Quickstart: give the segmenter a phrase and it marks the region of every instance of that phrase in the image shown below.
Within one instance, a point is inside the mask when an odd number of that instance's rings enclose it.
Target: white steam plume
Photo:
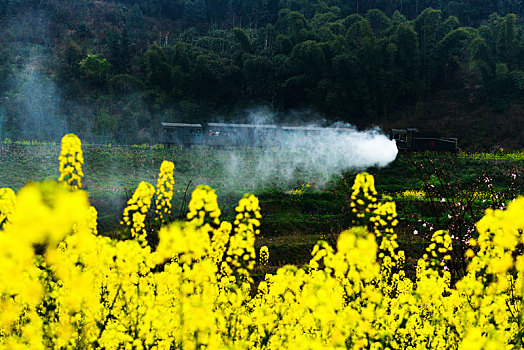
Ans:
[[[280,140],[272,147],[254,150],[250,153],[243,150],[234,150],[230,152],[229,163],[223,166],[229,170],[230,185],[251,182],[254,187],[306,181],[326,182],[333,176],[347,170],[356,170],[361,171],[371,167],[385,167],[396,158],[398,151],[395,141],[383,134],[379,128],[361,131],[348,124],[338,123],[326,128],[322,128],[317,124],[310,123],[303,126],[287,129],[283,128]],[[249,120],[255,124],[275,124],[273,117],[266,112],[252,112]]]

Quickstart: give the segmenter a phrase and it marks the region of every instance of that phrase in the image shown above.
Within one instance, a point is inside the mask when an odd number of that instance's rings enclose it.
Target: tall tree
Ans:
[[[497,43],[496,47],[498,60],[506,63],[512,66],[517,60],[516,54],[518,53],[517,30],[516,25],[517,19],[514,14],[509,14],[504,17],[502,21],[499,25],[497,39]]]
[[[170,92],[172,87],[171,82],[171,68],[167,61],[167,57],[162,48],[157,45],[152,45],[146,52],[143,59],[147,78],[146,76],[147,85],[152,89],[159,89],[167,93]]]
[[[186,20],[190,23],[203,23],[207,21],[207,17],[208,13],[206,2],[203,0],[185,0],[184,7],[184,16]]]

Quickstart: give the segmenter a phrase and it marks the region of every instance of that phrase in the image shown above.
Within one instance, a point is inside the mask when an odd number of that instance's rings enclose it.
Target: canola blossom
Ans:
[[[502,210],[489,210],[477,224],[478,236],[466,254],[470,259],[467,275],[453,286],[444,265],[453,245],[446,230],[435,233],[424,257],[418,261],[415,278],[411,280],[405,273],[406,258],[396,242],[395,229],[397,218],[394,202],[378,200],[372,175],[361,173],[353,185],[352,208],[369,217],[372,232],[362,225],[341,232],[335,247],[321,240],[313,248],[311,260],[305,267],[285,265],[256,285],[250,275],[256,263],[255,238],[260,226],[260,206],[257,197],[249,193],[240,199],[233,222],[222,220],[215,191],[207,186],[198,186],[192,195],[187,220],[163,225],[158,232],[159,243],[154,250],[148,245],[142,218],[150,208],[156,190],[150,184],[140,183],[123,216],[135,233],[128,239],[113,239],[96,234],[96,209],[89,205],[87,193],[55,182],[28,184],[16,194],[0,189],[0,212],[7,223],[0,230],[0,347],[11,349],[96,349],[335,349],[519,349],[523,347],[524,258],[519,254],[524,238],[524,198],[518,198]],[[269,251],[261,248],[260,257],[268,257]]]
[[[261,247],[259,251],[259,262],[261,266],[262,267],[267,268],[269,263],[269,248],[265,245]]]
[[[146,182],[142,181],[138,186],[133,195],[127,202],[127,206],[124,210],[122,224],[131,227],[131,236],[141,242],[142,245],[147,245],[146,237],[145,220],[150,207],[152,203],[152,198],[155,192],[154,186]]]
[[[161,222],[163,225],[166,221],[166,219],[171,213],[171,202],[173,198],[174,176],[174,163],[167,161],[163,161],[160,168],[160,172],[158,177],[157,184],[155,204],[155,208],[156,216]]]
[[[403,199],[416,200],[423,200],[427,199],[427,195],[425,191],[417,190],[406,190],[397,194],[398,197]]]
[[[66,183],[74,189],[78,189],[82,187],[82,178],[84,175],[82,170],[82,166],[84,163],[83,153],[81,147],[81,141],[75,134],[67,134],[62,138],[61,149],[61,153],[59,157],[59,168],[60,176],[58,181]]]
[[[10,217],[14,211],[16,193],[12,189],[8,188],[0,188],[0,228],[9,221]]]

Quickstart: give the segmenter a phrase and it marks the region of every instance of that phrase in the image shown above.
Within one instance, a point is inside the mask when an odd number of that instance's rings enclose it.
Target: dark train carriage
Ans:
[[[318,142],[323,142],[326,140],[339,135],[348,134],[352,133],[353,129],[350,128],[338,127],[298,126],[282,126],[281,137],[283,147],[298,148],[314,148],[318,146]]]
[[[205,145],[212,147],[224,148],[228,147],[239,147],[246,146],[252,137],[252,129],[241,124],[211,123],[207,123],[204,130],[205,140]]]
[[[318,136],[322,133],[325,128],[313,126],[282,126],[282,130],[283,136],[304,136],[309,137],[314,136]]]
[[[303,148],[309,145],[313,142],[315,138],[319,137],[322,133],[322,127],[306,126],[302,127],[298,126],[281,126],[281,138],[283,147],[296,147]]]
[[[307,148],[316,147],[318,138],[328,138],[343,133],[353,132],[351,128],[329,128],[313,126],[287,126],[252,124],[206,123],[202,124],[168,123],[162,122],[158,140],[161,144],[180,146],[187,148],[194,146],[203,146],[221,148],[239,148],[248,147],[271,148]]]
[[[202,124],[171,123],[161,122],[161,128],[159,137],[160,143],[168,145],[179,146],[189,148],[193,145],[202,145],[203,143]]]
[[[447,152],[456,153],[458,150],[458,139],[456,138],[442,137],[433,133],[427,133],[418,131],[416,128],[409,128],[405,129],[392,129],[390,135],[390,139],[395,140],[399,150],[410,151],[428,151]]]
[[[216,123],[206,123],[204,134],[205,136],[205,143],[207,146],[224,148],[234,147],[266,147],[279,146],[278,142],[280,133],[280,128],[275,125],[236,124]]]
[[[395,140],[397,147],[400,150],[406,150],[409,148],[408,139],[407,140],[408,135],[408,131],[405,129],[392,129],[390,134],[390,138],[391,140]]]
[[[252,145],[255,147],[269,148],[274,147],[280,147],[281,132],[281,128],[276,125],[253,125],[253,140]]]

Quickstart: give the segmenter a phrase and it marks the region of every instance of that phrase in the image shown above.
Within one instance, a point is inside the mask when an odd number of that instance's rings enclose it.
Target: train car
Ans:
[[[275,125],[240,124],[212,123],[207,123],[204,128],[205,144],[210,147],[227,148],[250,147],[266,147],[279,146],[280,132],[280,128]]]
[[[343,133],[348,133],[353,131],[353,129],[347,128],[331,128],[312,126],[286,126],[255,124],[239,124],[217,123],[192,124],[178,123],[161,123],[161,127],[159,135],[159,143],[167,145],[180,146],[185,148],[189,148],[193,146],[203,146],[217,148],[241,148],[245,147],[268,148],[308,148],[315,147],[319,137],[325,138],[337,135]]]
[[[281,141],[284,148],[312,148],[316,147],[318,141],[322,142],[327,138],[334,137],[344,133],[349,133],[353,131],[353,129],[340,127],[335,128],[329,127],[307,126],[281,126]]]
[[[249,128],[245,128],[240,126],[236,127],[230,124],[222,123],[205,123],[204,133],[205,137],[204,143],[206,146],[213,147],[221,148],[230,147],[239,147],[243,145],[249,138],[250,132],[251,132]]]
[[[281,127],[276,125],[254,125],[253,132],[253,139],[252,143],[253,147],[263,148],[280,147],[281,145]]]
[[[173,123],[162,122],[160,131],[159,138],[160,143],[170,146],[181,146],[185,148],[189,148],[195,145],[202,145],[204,141],[202,130],[203,131],[202,124]]]
[[[390,133],[390,139],[395,140],[399,150],[404,151],[426,151],[447,152],[456,153],[458,150],[458,138],[443,137],[433,133],[421,132],[415,128],[408,128],[406,129],[392,129]]]

